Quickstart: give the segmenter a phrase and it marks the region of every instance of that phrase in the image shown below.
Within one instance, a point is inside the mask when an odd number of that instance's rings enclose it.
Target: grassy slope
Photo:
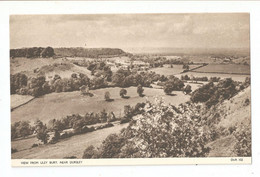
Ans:
[[[11,113],[11,119],[13,123],[20,120],[28,120],[33,122],[38,119],[42,120],[44,122],[49,122],[47,121],[54,118],[58,119],[71,114],[84,114],[87,112],[98,112],[104,109],[107,111],[112,111],[118,116],[121,114],[123,117],[124,106],[129,105],[133,106],[140,102],[145,102],[147,96],[148,100],[153,100],[153,97],[157,95],[164,98],[166,102],[175,105],[188,101],[190,97],[189,95],[185,95],[181,92],[172,92],[177,95],[173,96],[165,95],[162,89],[144,88],[145,97],[139,97],[136,91],[136,87],[127,88],[127,96],[131,97],[128,99],[124,99],[119,96],[119,92],[121,88],[111,88],[99,89],[91,91],[95,96],[91,97],[81,96],[79,91],[71,92],[54,93],[48,94],[36,99],[25,105],[20,107],[12,112]],[[115,100],[111,102],[106,102],[104,99],[104,93],[109,90],[111,98]]]
[[[226,101],[220,105],[218,110],[219,110],[224,113],[224,115],[222,114],[221,120],[217,126],[218,127],[222,127],[228,129],[229,127],[245,125],[250,125],[251,123],[251,106],[250,104],[246,106],[243,104],[248,97],[249,101],[250,99],[251,90],[249,86],[248,88],[241,92],[237,95],[231,99]],[[222,157],[235,156],[234,152],[233,151],[235,143],[235,137],[231,134],[232,135],[222,137],[213,142],[209,143],[208,145],[211,149],[209,156],[214,157]]]
[[[46,80],[48,80],[54,76],[56,74],[60,75],[63,78],[70,78],[72,73],[82,73],[86,75],[90,78],[92,78],[91,73],[87,68],[78,66],[73,64],[72,61],[65,59],[60,58],[56,59],[48,58],[37,58],[33,59],[21,58],[13,58],[15,59],[10,59],[11,61],[11,74],[15,74],[16,73],[21,72],[25,74],[30,77],[35,77],[40,73],[45,75],[46,76]],[[35,68],[39,70],[39,72],[34,73]],[[54,65],[54,64],[58,64],[59,65]]]
[[[11,109],[14,108],[15,108],[29,101],[35,97],[28,95],[22,95],[14,94],[12,95],[11,96]]]
[[[78,158],[82,158],[83,153],[86,148],[90,145],[97,147],[101,144],[104,139],[110,134],[115,133],[119,133],[121,129],[127,127],[128,124],[120,124],[113,127],[103,129],[88,133],[74,136],[70,138],[62,140],[58,143],[54,144],[43,145],[38,147],[26,149],[27,150],[21,150],[26,148],[25,146],[21,146],[20,144],[27,143],[30,147],[33,143],[37,142],[36,138],[32,138],[19,141],[16,141],[12,142],[12,147],[18,149],[18,152],[12,154],[12,159],[61,159],[65,157],[71,156],[75,156]]]

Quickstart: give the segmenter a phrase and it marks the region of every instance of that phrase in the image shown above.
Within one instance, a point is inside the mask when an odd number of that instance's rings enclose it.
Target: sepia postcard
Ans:
[[[11,143],[11,156],[12,166],[73,166],[96,165],[150,165],[173,164],[251,164],[251,95],[250,62],[250,13],[182,13],[148,14],[116,14],[10,15],[10,49]]]

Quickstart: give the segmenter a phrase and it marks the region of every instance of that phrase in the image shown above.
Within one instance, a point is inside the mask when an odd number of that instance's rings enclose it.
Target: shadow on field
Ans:
[[[127,99],[131,98],[129,97],[131,96],[125,96],[122,98]]]
[[[177,94],[171,93],[166,95],[173,96],[177,96]]]
[[[114,101],[114,99],[113,99],[109,99],[105,101],[110,102]]]

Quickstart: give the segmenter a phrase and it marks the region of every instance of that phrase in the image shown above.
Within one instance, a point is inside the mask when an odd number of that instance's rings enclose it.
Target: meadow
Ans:
[[[103,129],[88,133],[79,135],[76,135],[66,139],[62,140],[55,144],[51,144],[39,146],[37,147],[31,148],[32,144],[36,143],[40,143],[39,142],[36,137],[21,140],[17,141],[12,141],[12,148],[17,148],[18,152],[12,154],[12,159],[22,159],[20,158],[27,159],[62,159],[65,157],[76,156],[77,158],[81,158],[86,147],[92,145],[95,147],[99,146],[102,142],[109,134],[118,133],[119,133],[122,128],[126,128],[129,124],[119,124],[112,127]]]
[[[11,118],[12,123],[23,120],[27,120],[32,122],[32,123],[38,119],[46,123],[51,119],[58,119],[68,115],[75,114],[80,114],[84,115],[88,112],[99,112],[104,109],[107,111],[113,111],[117,117],[123,116],[124,106],[127,105],[135,106],[138,103],[147,101],[146,99],[153,101],[155,96],[164,98],[166,103],[170,103],[176,106],[189,100],[190,96],[185,94],[180,91],[174,91],[175,96],[166,95],[162,89],[148,88],[144,88],[144,97],[139,97],[136,91],[136,87],[132,87],[126,88],[127,94],[130,98],[126,99],[120,97],[119,93],[121,88],[116,87],[114,88],[106,88],[102,89],[92,90],[90,91],[95,95],[92,97],[82,96],[79,91],[70,92],[54,93],[48,94],[33,100],[27,104],[20,107],[11,112],[12,120]],[[106,91],[110,91],[111,98],[115,100],[111,102],[104,101],[104,94]]]
[[[193,70],[193,72],[213,73],[228,74],[239,74],[250,75],[250,66],[248,65],[229,64],[209,64],[209,65]]]
[[[167,64],[162,67],[152,68],[148,71],[152,71],[158,74],[167,76],[172,75],[174,75],[182,73],[184,69],[183,70],[183,65],[172,65],[172,68],[171,65],[167,65]],[[201,65],[189,65],[190,69],[196,68],[197,67]]]

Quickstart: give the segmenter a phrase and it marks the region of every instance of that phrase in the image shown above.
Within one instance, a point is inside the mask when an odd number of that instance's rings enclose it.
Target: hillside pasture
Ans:
[[[38,69],[42,67],[47,65],[51,65],[57,63],[63,63],[64,61],[64,59],[62,58],[55,59],[49,58],[35,58],[31,59],[25,58],[11,58],[10,61],[10,72],[11,74],[15,74],[21,72],[23,72],[27,74],[31,74],[35,73],[33,71],[38,68]]]
[[[25,74],[29,77],[35,77],[38,75],[44,75],[46,78],[46,80],[49,80],[53,78],[55,74],[57,74],[61,76],[61,78],[70,78],[72,73],[82,73],[86,75],[90,78],[92,78],[91,71],[90,71],[85,67],[81,67],[74,64],[72,62],[65,58],[51,59],[53,58],[36,58],[32,59],[24,58],[13,58],[15,59],[10,59],[11,67],[11,74],[15,74],[21,72]]]
[[[27,104],[18,108],[11,112],[11,121],[16,122],[22,120],[28,120],[32,122],[38,119],[46,123],[51,119],[59,119],[65,116],[73,114],[81,114],[83,115],[88,112],[99,112],[104,109],[107,111],[113,111],[116,116],[123,116],[124,106],[127,105],[135,106],[138,103],[147,101],[146,99],[153,101],[155,96],[162,97],[166,103],[170,103],[174,105],[178,105],[185,102],[189,100],[190,96],[185,94],[181,91],[177,91],[173,92],[175,96],[166,95],[162,89],[144,88],[145,97],[139,97],[136,91],[136,87],[132,87],[126,88],[127,94],[130,98],[126,99],[120,97],[119,93],[121,88],[116,87],[114,88],[106,88],[102,89],[92,90],[90,91],[95,95],[92,97],[82,96],[79,91],[70,92],[54,93],[48,94],[33,100]],[[104,101],[104,94],[106,91],[110,91],[111,98],[115,100],[111,102]]]
[[[36,143],[40,143],[39,142],[36,137],[32,137],[32,138],[15,141],[12,141],[12,148],[17,148],[18,152],[12,154],[12,159],[63,159],[64,157],[75,156],[78,158],[82,158],[83,153],[86,148],[91,145],[95,146],[93,147],[98,147],[107,136],[114,133],[119,133],[121,129],[125,128],[129,125],[127,124],[120,124],[112,127],[103,129],[88,133],[79,135],[76,135],[66,139],[62,140],[59,142],[55,144],[42,145],[34,148],[31,148],[32,144]]]

